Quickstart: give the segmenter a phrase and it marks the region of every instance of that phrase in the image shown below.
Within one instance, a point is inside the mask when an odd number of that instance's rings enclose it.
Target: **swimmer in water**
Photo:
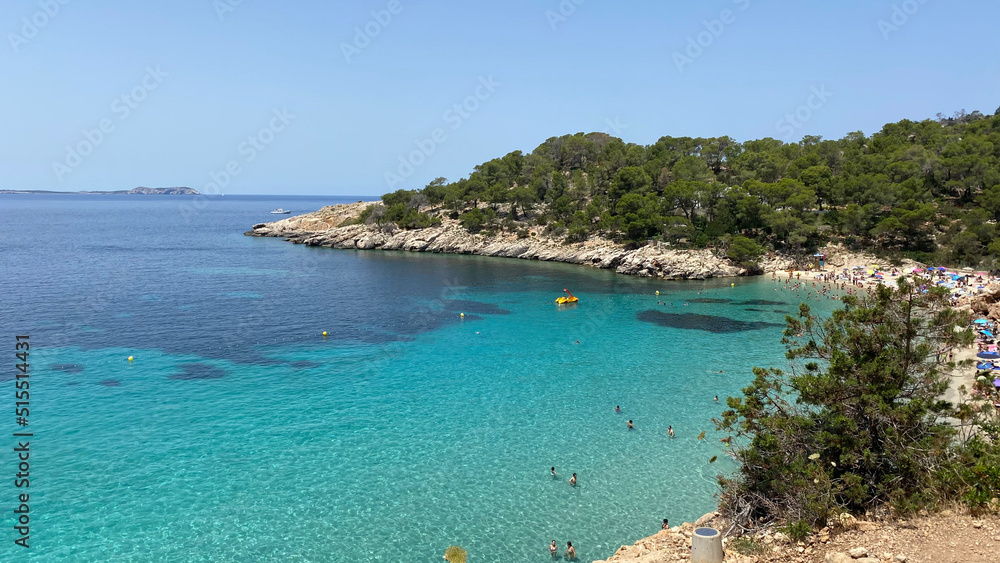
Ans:
[[[576,560],[576,553],[570,541],[567,541],[567,548],[564,555],[565,559],[570,560]]]
[[[668,424],[668,433],[671,438],[674,438],[674,432],[671,425],[670,427]]]
[[[667,518],[664,518],[661,527],[661,529],[669,529],[668,520]]]
[[[558,555],[558,548],[556,542],[556,540],[552,540],[550,545],[549,547],[549,551],[553,559],[555,559]]]
[[[553,478],[557,477],[557,474],[555,470],[555,467],[551,467],[550,471],[551,475]]]
[[[620,407],[621,406],[616,405],[615,411],[616,413],[620,413],[621,412]]]
[[[714,400],[716,402],[720,401],[719,400],[718,395],[715,395]]]
[[[577,483],[577,474],[573,473],[571,478],[569,482],[570,485],[575,487]]]
[[[629,420],[627,424],[628,431],[629,430],[635,429],[634,428],[632,420]]]

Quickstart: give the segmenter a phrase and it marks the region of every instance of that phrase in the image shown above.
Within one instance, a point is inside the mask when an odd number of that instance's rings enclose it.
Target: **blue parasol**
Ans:
[[[937,267],[939,268],[935,268],[939,271],[947,271],[947,268],[943,267]]]
[[[986,336],[990,338],[995,338],[995,337],[991,331],[987,330],[982,330],[981,333]]]
[[[986,319],[981,318],[974,321],[975,324],[987,324],[990,322]]]
[[[992,363],[990,362],[983,362],[978,364],[977,365],[977,370],[992,370],[994,367]]]
[[[981,359],[1000,359],[1000,355],[996,352],[986,351],[988,352],[979,352],[976,356]]]

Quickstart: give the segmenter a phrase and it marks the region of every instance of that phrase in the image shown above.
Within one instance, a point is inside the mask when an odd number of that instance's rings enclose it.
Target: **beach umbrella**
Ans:
[[[997,379],[994,379],[993,383],[995,387],[1000,387],[1000,378],[995,378]]]
[[[973,322],[976,324],[987,324],[990,322],[989,320],[984,318],[979,318],[981,319],[977,319]]]
[[[937,270],[940,271],[947,271],[947,268],[943,267],[938,267]]]
[[[991,331],[987,330],[984,330],[980,333],[990,338],[995,338],[995,337]]]
[[[977,370],[990,370],[994,368],[994,365],[990,362],[983,362],[978,364],[977,365]]]
[[[1000,355],[996,352],[992,352],[986,351],[988,352],[983,352],[977,353],[977,357],[981,359],[1000,359]]]

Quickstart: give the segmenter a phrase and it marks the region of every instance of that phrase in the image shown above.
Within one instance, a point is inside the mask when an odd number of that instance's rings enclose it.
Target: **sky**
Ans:
[[[994,0],[871,0],[859,1],[745,0],[667,1],[551,0],[488,2],[397,0],[318,1],[214,0],[133,1],[11,0],[0,5],[0,189],[99,190],[185,186],[207,193],[258,194],[378,195],[401,188],[420,188],[438,176],[454,181],[468,175],[476,165],[518,149],[528,153],[550,136],[599,131],[645,146],[664,136],[730,136],[740,141],[770,137],[793,143],[810,134],[835,139],[855,130],[870,134],[899,119],[919,120],[963,110],[993,114],[1000,105],[1000,48],[996,33],[1000,4]]]

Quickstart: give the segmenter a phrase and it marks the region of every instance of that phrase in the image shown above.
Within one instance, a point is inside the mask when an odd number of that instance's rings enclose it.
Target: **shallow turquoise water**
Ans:
[[[29,560],[8,534],[0,550],[2,561],[439,561],[448,545],[462,545],[476,562],[548,562],[547,543],[572,541],[582,562],[610,556],[618,546],[656,532],[664,516],[676,523],[696,518],[714,507],[715,475],[734,468],[709,420],[724,408],[712,399],[738,393],[755,365],[783,365],[779,324],[800,298],[763,279],[676,283],[628,278],[576,266],[462,256],[343,252],[294,246],[281,241],[219,236],[217,246],[197,259],[184,249],[159,253],[164,268],[136,275],[145,284],[111,292],[99,305],[46,307],[45,296],[59,292],[35,287],[20,297],[39,306],[36,318],[19,319],[32,335],[32,535]],[[579,305],[561,309],[551,302],[567,286],[582,299]],[[660,317],[650,312],[723,316],[723,320]],[[735,321],[763,323],[738,332],[707,332],[735,327]],[[175,289],[182,279],[197,280],[197,291]],[[639,318],[671,321],[691,328],[663,326]],[[59,267],[46,278],[59,288]],[[577,488],[567,484],[573,471],[580,477]],[[295,266],[308,255],[312,268]],[[0,488],[12,501],[14,487]]]

